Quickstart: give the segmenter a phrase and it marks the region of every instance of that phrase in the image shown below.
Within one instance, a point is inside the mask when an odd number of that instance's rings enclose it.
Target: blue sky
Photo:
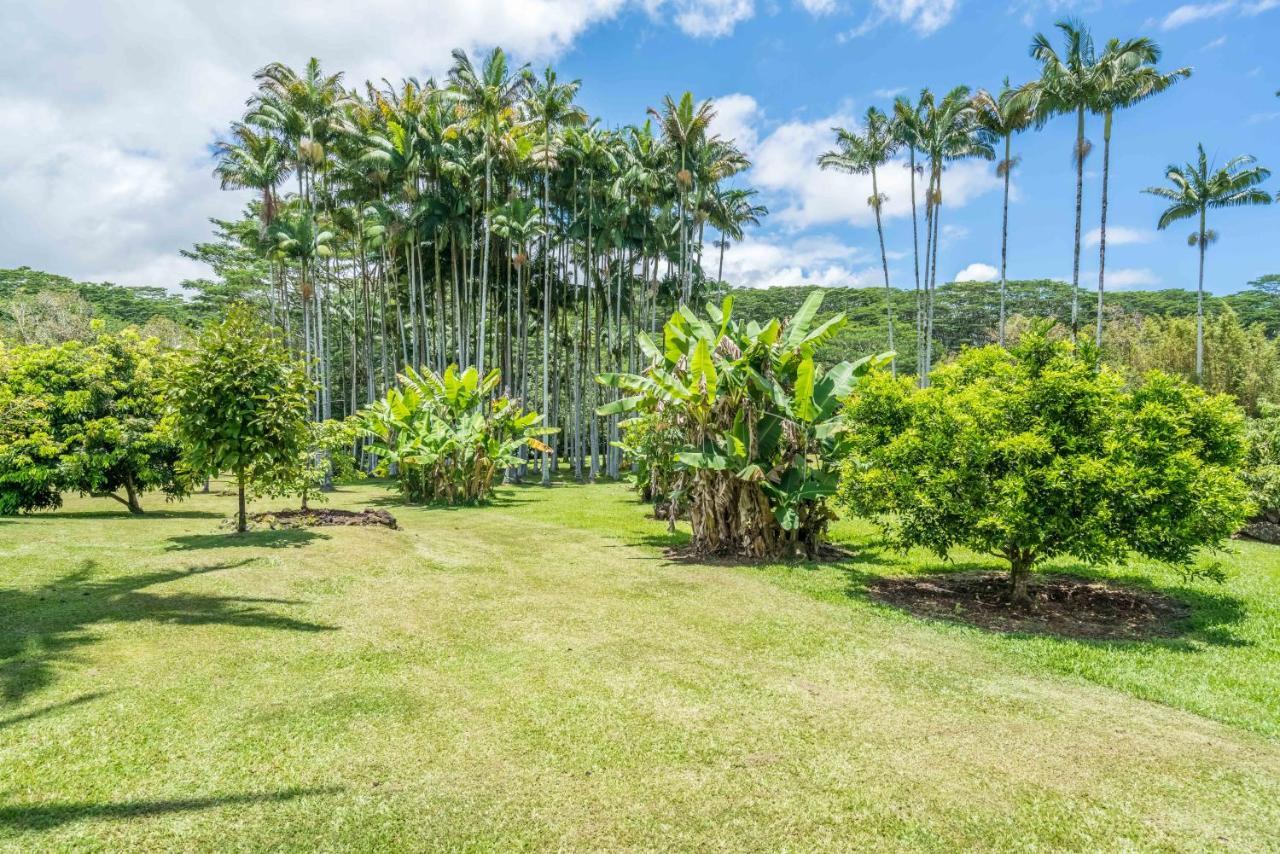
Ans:
[[[203,274],[176,251],[208,234],[205,217],[232,215],[245,198],[219,192],[209,173],[208,144],[240,111],[254,69],[275,58],[298,64],[313,54],[357,80],[442,72],[454,45],[478,52],[500,42],[518,58],[583,79],[582,104],[609,125],[638,121],[667,91],[717,99],[717,131],[737,137],[757,164],[742,180],[760,188],[773,213],[726,259],[726,279],[748,285],[815,283],[858,286],[880,281],[866,179],[818,172],[812,158],[831,143],[830,125],[852,123],[869,105],[888,106],[894,93],[1025,81],[1038,69],[1026,53],[1032,35],[1067,14],[1081,17],[1098,37],[1149,35],[1163,45],[1163,67],[1193,66],[1195,74],[1169,92],[1116,117],[1107,278],[1111,287],[1195,287],[1195,254],[1186,244],[1187,225],[1156,233],[1160,202],[1138,191],[1161,181],[1165,164],[1191,158],[1199,141],[1220,161],[1247,152],[1280,171],[1280,64],[1274,57],[1280,0],[1209,0],[1205,3],[930,0],[437,0],[431,4],[386,0],[357,4],[311,0],[144,3],[108,0],[90,7],[63,0],[0,11],[0,266],[26,264],[84,278],[173,286],[182,278]],[[1063,118],[1015,140],[1018,155],[1011,220],[1010,276],[1070,278],[1073,209],[1072,122]],[[966,163],[948,172],[939,275],[990,276],[999,261],[1000,190],[990,163]],[[1280,204],[1271,208],[1222,212],[1213,218],[1222,240],[1210,250],[1208,287],[1215,292],[1239,291],[1251,277],[1280,270]],[[900,286],[910,284],[910,225],[905,170],[891,166],[883,176],[892,277]],[[1101,129],[1094,119],[1088,133],[1098,145],[1087,166],[1085,231],[1097,228]],[[1081,284],[1096,287],[1097,245],[1085,245]]]

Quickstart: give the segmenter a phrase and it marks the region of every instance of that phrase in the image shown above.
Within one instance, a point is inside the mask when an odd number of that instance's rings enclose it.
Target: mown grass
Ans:
[[[929,555],[886,552],[866,523],[845,521],[835,532],[852,556],[838,563],[744,566],[671,563],[662,550],[678,541],[619,485],[503,488],[494,506],[461,510],[401,507],[383,485],[343,487],[334,506],[388,506],[402,527],[255,532],[238,539],[219,528],[232,499],[200,495],[133,520],[99,500],[71,499],[61,512],[0,521],[0,842],[12,849],[318,850],[596,848],[774,850],[851,849],[1269,849],[1280,839],[1280,549],[1245,542],[1224,558],[1226,584],[1187,580],[1158,566],[1096,572],[1148,584],[1193,606],[1183,633],[1157,641],[1100,643],[1004,634],[915,618],[869,600],[864,588],[874,577],[940,570]]]

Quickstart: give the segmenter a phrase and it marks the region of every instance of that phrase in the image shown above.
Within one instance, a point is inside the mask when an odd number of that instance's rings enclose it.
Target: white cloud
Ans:
[[[1211,51],[1224,46],[1228,40],[1224,34],[1212,40],[1205,44],[1201,49],[1203,51]]]
[[[1154,232],[1148,229],[1134,228],[1122,226],[1108,226],[1107,235],[1107,242],[1109,246],[1149,243],[1154,240],[1156,236]],[[1085,242],[1087,246],[1097,246],[1100,242],[1100,229],[1096,228],[1086,233]]]
[[[1105,286],[1109,289],[1142,288],[1161,284],[1162,280],[1150,268],[1118,268],[1107,270],[1105,276]],[[1082,271],[1081,282],[1086,285],[1092,281],[1096,287],[1097,278],[1097,271]]]
[[[717,38],[730,34],[738,23],[750,19],[754,13],[754,0],[669,0],[665,4],[659,0],[655,3],[650,0],[650,8],[670,6],[677,26],[687,34],[697,37]]]
[[[799,5],[811,14],[818,16],[830,14],[836,10],[838,5],[837,0],[798,0]]]
[[[735,287],[753,287],[815,285],[834,287],[857,287],[881,284],[883,274],[878,262],[861,249],[844,243],[831,235],[818,235],[785,242],[750,236],[740,243],[732,244],[725,250],[724,279]],[[707,259],[708,269],[713,269],[714,259]]]
[[[833,126],[853,127],[857,120],[846,109],[812,122],[794,121],[782,124],[760,140],[753,154],[752,183],[776,196],[781,203],[771,203],[771,218],[795,229],[840,222],[863,226],[874,224],[874,216],[866,201],[871,195],[871,176],[841,174],[819,169],[816,162],[819,155],[834,144]],[[946,211],[962,207],[978,196],[1001,187],[989,163],[979,161],[964,161],[950,166],[943,177],[944,227]],[[889,197],[882,208],[882,216],[887,219],[909,216],[911,211],[910,174],[900,159],[885,165],[878,173],[878,188]],[[917,184],[917,197],[922,197],[924,188]]]
[[[890,87],[878,89],[873,92],[874,97],[885,99],[892,99],[906,91],[906,87]]]
[[[1223,15],[1235,7],[1235,0],[1222,0],[1222,2],[1195,4],[1186,4],[1179,6],[1169,13],[1160,23],[1160,27],[1165,30],[1171,30],[1197,21],[1209,19]]]
[[[176,252],[209,235],[208,216],[232,217],[249,196],[221,192],[211,174],[210,144],[242,113],[255,70],[276,59],[298,67],[315,54],[329,71],[345,70],[347,84],[443,73],[456,46],[476,53],[500,43],[521,61],[543,62],[556,57],[587,29],[632,7],[671,17],[685,32],[712,37],[753,14],[753,0],[435,0],[428,11],[409,0],[369,0],[357,4],[325,0],[237,0],[142,3],[131,0],[43,0],[39,3],[5,3],[0,30],[0,266],[28,265],[75,277],[109,275],[121,283],[176,285],[174,277],[193,273]]]
[[[982,282],[989,282],[999,278],[999,271],[996,267],[980,262],[970,264],[954,276],[953,280],[959,282],[967,281]]]
[[[838,35],[837,40],[841,42],[867,34],[887,21],[896,22],[910,27],[922,36],[930,35],[950,22],[959,0],[874,0],[872,9],[862,23],[853,29]]]
[[[713,98],[716,114],[711,125],[711,132],[727,140],[736,141],[739,148],[748,153],[753,152],[757,144],[757,135],[756,126],[762,117],[762,111],[756,99],[746,94],[735,93]]]
[[[1273,9],[1280,8],[1280,0],[1257,0],[1257,2],[1246,3],[1242,11],[1247,15],[1256,15]]]

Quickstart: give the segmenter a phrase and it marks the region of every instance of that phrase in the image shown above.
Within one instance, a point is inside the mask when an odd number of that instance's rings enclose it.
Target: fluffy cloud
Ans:
[[[872,259],[864,250],[847,244],[830,235],[817,235],[790,241],[781,241],[751,236],[740,243],[731,245],[725,250],[724,277],[732,286],[749,287],[816,285],[834,287],[858,287],[882,283],[878,259]],[[714,269],[715,259],[706,259],[707,269]]]
[[[970,264],[955,275],[953,280],[959,282],[967,281],[982,282],[989,282],[999,278],[999,271],[996,267],[980,262]]]
[[[1224,0],[1220,2],[1179,5],[1160,21],[1160,27],[1165,30],[1171,30],[1198,21],[1220,16],[1235,8],[1235,0]]]
[[[122,283],[175,285],[178,278],[203,272],[178,258],[177,251],[209,235],[207,216],[233,216],[248,196],[220,191],[211,176],[210,144],[242,111],[254,70],[275,59],[298,67],[314,54],[331,70],[345,70],[348,83],[443,73],[455,46],[476,53],[499,43],[523,60],[538,62],[554,58],[592,25],[614,17],[629,6],[659,14],[693,35],[716,36],[752,14],[753,0],[436,0],[428,9],[404,0],[370,0],[356,4],[322,0],[138,3],[127,0],[44,0],[40,3],[6,5],[0,41],[0,266],[30,265],[77,277],[109,276]]]
[[[1105,286],[1109,289],[1139,288],[1155,286],[1162,283],[1162,279],[1149,268],[1117,268],[1107,270],[1105,277]],[[1096,285],[1097,279],[1097,271],[1083,271],[1081,278],[1081,282],[1086,285],[1091,282]]]
[[[713,98],[716,114],[710,127],[711,132],[728,140],[735,141],[739,148],[746,152],[754,151],[758,142],[756,127],[763,117],[763,113],[756,99],[746,94],[734,93]]]
[[[781,203],[770,207],[775,220],[790,227],[799,228],[842,222],[862,226],[874,224],[874,214],[866,202],[871,194],[871,176],[844,174],[821,170],[816,163],[818,156],[833,145],[832,126],[854,126],[858,120],[845,110],[811,122],[794,121],[782,124],[761,139],[753,154],[752,182],[775,196]],[[946,210],[962,207],[977,197],[1002,186],[988,163],[976,161],[955,163],[946,170],[943,185]],[[889,197],[882,209],[882,216],[888,219],[909,216],[911,212],[910,174],[904,161],[895,159],[878,171],[878,189]],[[923,187],[917,185],[917,198],[923,195]]]
[[[1157,235],[1151,230],[1121,226],[1109,226],[1107,232],[1107,240],[1108,246],[1113,246],[1148,243],[1154,240]],[[1096,228],[1086,233],[1085,242],[1087,246],[1097,246],[1100,242],[1100,229]]]
[[[894,22],[911,27],[920,35],[925,36],[932,34],[950,22],[954,15],[958,0],[874,0],[872,10],[858,27],[838,35],[837,39],[842,42],[865,35],[886,22]]]

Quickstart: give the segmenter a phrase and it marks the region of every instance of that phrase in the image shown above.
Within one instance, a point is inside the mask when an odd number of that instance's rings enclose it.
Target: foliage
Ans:
[[[140,494],[157,489],[178,498],[188,492],[188,483],[180,468],[180,448],[165,415],[165,393],[162,376],[167,357],[157,341],[127,331],[118,335],[100,333],[92,343],[71,341],[47,347],[31,345],[0,352],[0,514],[59,506],[61,490],[109,496],[124,504],[132,513],[141,513]]]
[[[305,447],[300,452],[295,466],[281,472],[272,493],[296,495],[300,497],[302,510],[309,509],[310,502],[324,499],[325,492],[331,490],[333,482],[363,478],[364,474],[353,451],[363,434],[362,422],[358,416],[350,416],[344,419],[329,419],[307,423],[308,437]]]
[[[1027,334],[1011,353],[996,346],[967,350],[953,362],[936,369],[932,386],[921,391],[877,373],[851,398],[849,409],[855,447],[845,466],[840,498],[854,513],[883,517],[892,540],[901,547],[923,546],[943,557],[960,545],[1010,562],[1013,601],[1026,602],[1028,573],[1038,562],[1063,554],[1091,563],[1119,560],[1131,551],[1151,558],[1185,565],[1199,546],[1215,546],[1238,529],[1246,511],[1246,491],[1238,473],[1244,452],[1243,421],[1233,404],[1225,396],[1211,396],[1179,379],[1153,371],[1136,390],[1125,390],[1120,375],[1100,362],[1094,349],[1047,338],[1043,325]]]
[[[831,515],[826,499],[835,492],[842,425],[836,410],[871,360],[842,362],[824,371],[815,362],[813,350],[845,324],[841,314],[813,326],[823,296],[816,291],[785,326],[775,319],[764,325],[733,321],[731,297],[718,309],[708,304],[706,321],[684,306],[666,322],[661,350],[642,332],[638,342],[652,363],[644,374],[605,373],[597,377],[602,384],[624,390],[630,395],[600,409],[602,414],[636,411],[658,416],[661,420],[642,422],[649,430],[675,428],[682,444],[671,459],[665,440],[652,443],[648,449],[664,455],[645,459],[657,484],[669,484],[668,500],[688,503],[694,552],[759,558],[791,556],[801,551],[811,559],[819,554]],[[647,448],[638,442],[632,449],[638,454]]]
[[[1248,420],[1248,449],[1243,476],[1250,490],[1250,497],[1258,516],[1274,524],[1280,524],[1280,406],[1267,402],[1262,402],[1258,417]]]
[[[89,319],[101,320],[108,331],[117,331],[129,325],[142,326],[153,318],[162,317],[182,325],[190,324],[191,314],[184,300],[158,287],[131,287],[105,283],[75,282],[69,278],[22,267],[12,269],[0,269],[0,336],[19,343],[50,344],[75,339],[89,341],[95,336],[89,325]]]
[[[503,396],[492,399],[502,379],[495,369],[481,379],[474,366],[459,373],[457,365],[450,365],[441,375],[425,368],[420,372],[407,368],[400,377],[400,385],[363,412],[363,428],[373,439],[369,448],[382,457],[383,466],[395,472],[401,490],[410,501],[468,504],[486,501],[492,494],[498,472],[521,463],[520,450],[527,447],[542,451],[549,450],[538,438],[554,431],[541,425],[542,415],[522,409],[519,401]]]
[[[248,305],[236,305],[222,321],[208,326],[193,350],[183,355],[173,374],[170,394],[178,430],[194,473],[209,476],[228,470],[235,474],[240,495],[237,531],[246,531],[245,492],[248,487],[267,494],[278,494],[296,485],[298,460],[307,451],[310,434],[307,421],[309,386],[302,367]]]

